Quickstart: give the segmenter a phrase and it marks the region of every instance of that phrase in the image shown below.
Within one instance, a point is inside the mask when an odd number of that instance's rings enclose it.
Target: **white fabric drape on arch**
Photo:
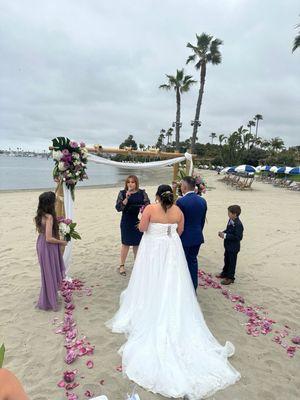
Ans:
[[[119,168],[130,169],[156,169],[176,164],[186,160],[190,162],[189,174],[192,175],[193,168],[193,164],[192,155],[186,152],[183,157],[178,157],[171,159],[141,163],[127,162],[118,162],[107,159],[106,158],[89,154],[87,159],[97,164],[102,164],[115,166]],[[69,190],[64,182],[63,185],[64,200],[65,214],[65,218],[73,220],[73,201],[70,189]],[[69,275],[72,250],[73,243],[74,242],[70,241],[65,248],[63,256],[64,261],[66,269],[66,278],[71,279]]]
[[[63,184],[64,203],[65,213],[65,218],[74,220],[73,219],[73,200],[71,194],[71,190],[67,188],[66,184],[64,182]],[[71,257],[72,253],[72,248],[73,244],[72,240],[70,241],[69,241],[64,251],[63,258],[66,270],[66,278],[70,280],[69,274]]]
[[[124,162],[119,162],[108,159],[98,156],[90,154],[88,156],[88,160],[93,162],[97,164],[101,164],[110,165],[125,169],[157,169],[163,167],[169,166],[186,160],[190,161],[190,166],[189,173],[191,176],[193,169],[193,164],[192,155],[189,153],[185,153],[184,156],[165,160],[145,162],[144,163]]]

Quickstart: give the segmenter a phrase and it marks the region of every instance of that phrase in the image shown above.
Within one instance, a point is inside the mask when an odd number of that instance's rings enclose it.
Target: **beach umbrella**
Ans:
[[[220,171],[223,175],[223,173],[227,173],[229,168],[231,167],[226,167],[224,168]]]
[[[276,173],[278,169],[278,167],[277,166],[273,166],[270,168],[270,172]]]
[[[272,167],[268,166],[262,166],[261,171],[270,171],[270,168]]]
[[[262,166],[258,166],[255,168],[256,172],[260,172],[262,168]]]
[[[253,172],[252,173],[256,172],[256,171],[255,167],[254,167],[250,165],[240,165],[235,168],[235,172],[245,172],[249,173]]]
[[[227,173],[234,172],[235,167],[226,167],[222,169],[221,172],[222,173]]]
[[[291,167],[280,167],[278,168],[276,173],[281,174],[286,173],[284,174],[288,174],[290,170],[294,169]]]
[[[292,175],[296,175],[300,174],[300,166],[293,168],[287,173]]]
[[[235,172],[235,168],[237,167],[233,166],[231,168],[230,166],[227,172],[230,173]]]

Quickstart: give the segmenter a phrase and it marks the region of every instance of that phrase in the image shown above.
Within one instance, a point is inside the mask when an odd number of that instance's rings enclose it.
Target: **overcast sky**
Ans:
[[[19,147],[26,149],[46,149],[54,136],[65,136],[91,144],[98,143],[107,146],[119,145],[128,134],[133,134],[138,143],[154,144],[161,128],[168,128],[175,119],[175,94],[157,89],[165,80],[165,74],[175,74],[177,68],[183,68],[198,80],[198,73],[192,65],[185,66],[185,61],[191,53],[186,47],[187,42],[195,43],[195,34],[205,32],[223,40],[221,66],[208,66],[206,84],[200,118],[203,123],[198,135],[201,142],[208,142],[210,132],[229,134],[258,113],[264,118],[259,127],[259,135],[266,138],[281,136],[287,145],[300,145],[300,49],[292,55],[291,48],[296,32],[295,25],[300,22],[300,7],[299,0],[166,0],[132,0],[128,1],[80,0],[0,0],[0,148]],[[182,96],[182,139],[192,136],[190,122],[194,117],[198,86]]]

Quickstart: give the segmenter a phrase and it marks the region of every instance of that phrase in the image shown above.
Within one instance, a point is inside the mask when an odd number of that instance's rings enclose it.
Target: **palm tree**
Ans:
[[[270,141],[266,140],[262,140],[261,144],[260,145],[262,149],[268,150],[271,146],[271,145]]]
[[[263,141],[264,140],[260,137],[254,137],[253,140],[253,144],[257,146],[261,146]]]
[[[247,146],[248,151],[250,147],[250,144],[254,143],[255,140],[253,135],[249,132],[246,132],[243,136],[243,143],[244,147]]]
[[[263,116],[259,114],[257,114],[257,116],[256,114],[254,118],[256,121],[256,129],[255,138],[257,138],[258,130],[258,126],[259,120],[263,120]]]
[[[161,149],[163,145],[163,142],[165,137],[164,133],[165,131],[163,128],[160,132],[160,135],[159,135],[157,140],[156,147],[157,148]]]
[[[300,29],[299,31],[296,37],[295,36],[292,52],[294,52],[299,46],[300,48]],[[300,24],[298,24],[297,26],[296,24],[296,28],[300,28]]]
[[[180,120],[181,114],[181,94],[190,90],[191,86],[198,81],[193,80],[191,75],[184,75],[184,69],[176,70],[176,76],[166,75],[168,79],[168,83],[160,85],[159,88],[167,90],[174,89],[176,93],[176,124],[175,122],[176,130],[176,135],[175,139],[176,143],[176,149],[179,150],[180,132],[181,124]]]
[[[248,130],[247,129],[243,127],[243,125],[236,130],[238,131],[233,132],[231,136],[233,136],[233,139],[232,139],[236,144],[237,145],[243,149],[244,149],[247,142],[245,141],[245,137],[248,132]]]
[[[275,152],[282,150],[284,147],[284,142],[281,138],[277,137],[271,139],[270,144],[272,148]]]
[[[227,137],[225,135],[221,134],[218,136],[220,146],[222,146],[223,140],[226,144]]]
[[[221,63],[221,53],[219,47],[223,42],[219,39],[215,38],[215,40],[212,35],[205,34],[207,33],[202,33],[200,36],[196,35],[197,42],[196,47],[190,43],[187,44],[187,47],[192,49],[194,53],[187,58],[186,64],[196,61],[195,68],[200,71],[200,84],[198,98],[196,108],[195,117],[193,125],[193,129],[191,145],[191,152],[193,153],[195,145],[197,135],[198,127],[200,124],[199,118],[203,95],[206,75],[206,70],[208,62],[214,64],[212,65],[217,65]]]
[[[254,121],[252,120],[250,120],[247,125],[247,127],[249,128],[250,134],[251,132],[252,125],[254,127],[256,125]]]
[[[213,141],[217,136],[217,134],[212,132],[209,136],[210,138],[211,136],[211,141],[213,145]]]
[[[165,135],[167,138],[167,145],[171,144],[170,143],[170,138],[172,137],[173,133],[173,128],[169,128],[166,133]]]

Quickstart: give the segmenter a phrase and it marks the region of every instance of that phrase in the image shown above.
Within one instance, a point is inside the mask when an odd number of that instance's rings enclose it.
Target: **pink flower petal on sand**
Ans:
[[[65,357],[65,362],[68,364],[70,364],[74,362],[77,357],[76,353],[73,351],[69,351]]]
[[[122,372],[122,365],[116,367],[116,371],[121,372]]]
[[[72,383],[68,383],[65,388],[67,390],[72,390],[78,386],[79,386],[79,383],[74,382]]]
[[[65,387],[65,383],[64,380],[61,380],[61,381],[57,383],[57,386],[61,388],[64,388]]]
[[[65,309],[70,310],[74,310],[75,309],[75,305],[72,303],[68,303],[65,307]]]
[[[293,357],[294,356],[296,351],[296,347],[294,346],[290,346],[287,348],[287,352],[289,357]]]
[[[93,394],[90,390],[86,390],[87,391],[83,394],[87,397],[90,398],[94,395]]]
[[[64,381],[68,383],[72,383],[75,379],[76,375],[78,371],[79,370],[74,370],[72,371],[65,371],[63,375],[64,379]]]
[[[78,353],[79,356],[83,356],[83,355],[87,354],[87,351],[85,347],[80,347]]]
[[[299,345],[300,343],[300,336],[296,336],[292,338],[291,341],[295,344]]]
[[[86,363],[87,368],[89,368],[90,369],[94,367],[94,364],[92,360],[88,360]]]
[[[101,384],[99,385],[104,385],[105,380],[104,382],[103,378],[99,383]]]
[[[67,391],[66,395],[68,400],[79,400],[79,399],[77,395],[73,393],[68,393]]]

